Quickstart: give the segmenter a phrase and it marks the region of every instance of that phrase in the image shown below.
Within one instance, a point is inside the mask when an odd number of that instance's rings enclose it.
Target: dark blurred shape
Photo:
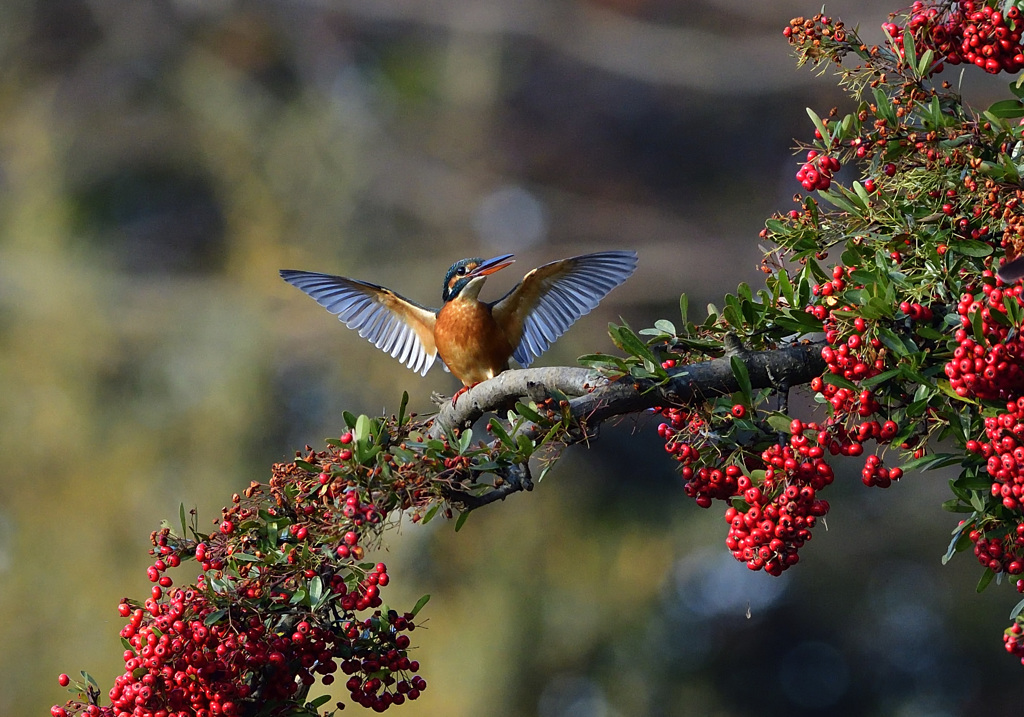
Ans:
[[[254,12],[243,12],[230,16],[221,24],[211,29],[204,38],[204,44],[227,64],[248,75],[279,100],[286,101],[298,95],[301,89],[298,75],[289,58],[289,51],[280,36],[281,28],[270,19]]]
[[[114,265],[126,272],[148,274],[215,274],[223,269],[227,253],[221,204],[209,182],[203,178],[168,167],[135,165],[123,168],[98,180],[73,198],[81,233],[93,241]]]
[[[779,666],[779,677],[782,690],[792,703],[802,708],[819,710],[833,707],[841,702],[850,685],[849,667],[843,655],[833,645],[816,641],[806,641],[798,644],[784,655]]]
[[[84,54],[99,43],[103,35],[87,2],[83,0],[49,0],[45,2],[37,2],[32,5],[30,40],[26,45],[23,58],[40,70],[51,73],[66,71],[78,63]]]

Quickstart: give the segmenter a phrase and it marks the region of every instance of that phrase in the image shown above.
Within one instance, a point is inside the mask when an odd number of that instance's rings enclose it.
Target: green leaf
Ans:
[[[752,388],[747,367],[739,356],[735,355],[730,357],[730,365],[746,404],[750,406],[752,397]]]
[[[838,208],[854,216],[862,216],[863,211],[836,191],[829,189],[822,189],[817,192],[821,197]]]
[[[465,511],[460,513],[456,521],[455,526],[455,532],[459,532],[463,526],[470,515],[470,511]]]
[[[984,333],[984,327],[982,313],[981,311],[974,311],[969,313],[969,317],[976,342],[981,345],[987,347],[988,343]]]
[[[228,612],[228,608],[221,608],[211,613],[204,619],[203,624],[206,626],[212,626],[221,620]]]
[[[940,453],[936,454],[923,456],[909,461],[902,466],[904,471],[917,470],[930,470],[938,468],[961,463],[963,459],[961,455],[946,453]]]
[[[467,451],[472,441],[473,435],[472,429],[466,427],[459,436],[459,452],[464,453]]]
[[[354,428],[353,435],[356,442],[364,441],[369,436],[370,430],[370,421],[369,417],[362,413],[356,420],[356,424]]]
[[[864,379],[860,381],[860,385],[864,388],[869,388],[885,382],[901,373],[901,369],[897,368],[888,370],[869,378]]]
[[[993,104],[986,110],[986,114],[990,115],[994,118],[1008,119],[1024,117],[1024,104],[1018,99],[1008,99],[998,101]]]
[[[848,379],[833,373],[827,372],[822,377],[823,382],[832,385],[853,390],[858,390],[858,386]]]
[[[91,686],[98,689],[98,683],[89,673],[84,670],[80,671],[80,672],[85,681]]]
[[[422,519],[420,521],[422,525],[426,525],[428,523],[434,518],[441,506],[441,503],[434,503],[423,515]]]
[[[670,336],[676,336],[676,329],[673,323],[664,319],[658,319],[653,326],[661,332]]]
[[[613,340],[619,348],[634,356],[647,359],[653,362],[657,363],[657,358],[646,344],[626,326],[620,326],[610,325],[609,330]]]
[[[180,535],[184,539],[187,535],[187,528],[186,511],[183,503],[179,503],[179,517],[182,531]]]
[[[318,574],[308,581],[307,586],[307,590],[310,604],[314,609],[318,607],[321,601],[325,596],[325,591],[323,581]]]
[[[987,243],[975,240],[963,239],[959,239],[952,242],[948,245],[949,250],[966,256],[977,257],[985,257],[993,254],[993,247]]]
[[[791,428],[792,420],[789,416],[779,413],[772,413],[767,418],[767,424],[777,431],[788,434],[791,433]]]
[[[996,574],[991,568],[986,568],[976,588],[976,592],[980,593],[984,591],[992,581]]]
[[[543,417],[532,408],[521,402],[517,402],[515,405],[515,409],[516,413],[530,421],[539,424],[543,424],[547,422]]]
[[[308,702],[306,706],[311,710],[316,710],[334,698],[331,694],[326,694],[318,697]]]
[[[132,645],[127,639],[122,637],[121,640],[123,647],[127,650],[135,653],[135,649]]]
[[[970,521],[966,521],[953,531],[953,536],[947,549],[941,561],[944,566],[957,553],[964,549],[962,542],[965,538],[969,544],[969,537],[964,531],[966,527],[970,524]]]
[[[679,304],[682,324],[686,326],[688,322],[688,298],[686,294],[680,294]]]
[[[515,448],[515,443],[498,419],[494,417],[491,417],[489,423],[492,433],[500,440],[502,444],[509,448]]]
[[[308,472],[314,473],[318,473],[320,470],[320,468],[304,460],[296,459],[294,462],[296,466],[300,467]]]
[[[409,395],[407,391],[403,391],[398,417],[398,425],[400,426],[404,425],[405,419],[405,412],[407,408],[409,400]]]
[[[811,108],[806,108],[807,113],[821,137],[827,148],[831,141],[831,136],[821,119]]]
[[[1024,599],[1023,599],[1017,603],[1011,611],[1009,618],[1011,620],[1016,620],[1021,614],[1024,609]]]
[[[916,69],[917,65],[917,58],[914,37],[912,32],[907,31],[903,33],[902,42],[903,40],[904,58],[905,62],[911,67]]]
[[[920,58],[917,65],[917,73],[919,77],[926,77],[928,74],[934,62],[935,53],[931,48],[925,50],[925,51]],[[933,99],[937,99],[934,96]]]
[[[425,594],[419,599],[413,608],[410,612],[414,617],[420,612],[422,608],[426,605],[430,598],[430,594]]]

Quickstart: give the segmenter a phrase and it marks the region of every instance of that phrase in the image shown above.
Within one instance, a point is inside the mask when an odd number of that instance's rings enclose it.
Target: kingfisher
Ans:
[[[420,375],[425,375],[439,355],[445,367],[464,384],[452,401],[469,388],[508,369],[510,359],[528,368],[550,345],[634,272],[639,258],[634,251],[606,251],[577,256],[547,263],[527,273],[522,281],[496,302],[483,302],[478,297],[487,277],[515,263],[511,253],[489,259],[469,258],[454,262],[444,278],[441,309],[431,309],[380,285],[344,277],[308,271],[280,270],[281,277],[313,298],[348,327]]]

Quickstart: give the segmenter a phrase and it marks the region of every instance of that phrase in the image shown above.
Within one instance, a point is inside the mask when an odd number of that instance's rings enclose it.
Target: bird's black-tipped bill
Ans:
[[[514,263],[513,254],[505,254],[487,260],[482,262],[473,269],[468,275],[472,277],[484,276],[489,275],[509,266]]]

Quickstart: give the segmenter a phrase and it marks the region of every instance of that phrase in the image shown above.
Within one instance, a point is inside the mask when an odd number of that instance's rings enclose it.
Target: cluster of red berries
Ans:
[[[681,408],[667,408],[660,411],[667,421],[658,425],[658,434],[665,442],[665,450],[677,461],[682,464],[680,471],[685,480],[684,491],[687,496],[693,498],[700,507],[709,508],[714,500],[726,500],[736,494],[739,469],[733,465],[725,470],[698,465],[701,458],[701,452],[691,439],[699,435],[704,430],[705,420],[697,414],[689,412]]]
[[[935,6],[929,6],[919,0],[912,5],[910,18],[905,28],[890,22],[881,26],[894,40],[900,54],[904,57],[903,32],[910,31],[919,43],[934,50],[939,60],[944,60],[954,65],[964,63],[974,64],[989,73],[1016,72],[1024,67],[1024,49],[1021,45],[1021,17],[1019,8],[1011,5],[1004,15],[1000,10],[972,0],[962,0],[951,7],[947,14],[942,14]],[[942,71],[941,63],[933,71]]]
[[[1012,329],[1007,313],[1006,301],[1024,305],[1021,298],[1022,286],[997,287],[993,284],[984,284],[981,300],[969,293],[962,295],[956,307],[963,327],[955,332],[954,338],[958,344],[951,361],[944,368],[952,389],[960,396],[1007,400],[1024,394],[1024,340],[1017,331]],[[973,336],[971,319],[976,316],[980,318],[982,336]],[[992,271],[984,271],[983,277],[992,277]]]
[[[816,497],[818,492],[833,481],[833,473],[820,446],[808,440],[803,430],[814,426],[793,420],[794,431],[788,446],[774,445],[763,452],[761,457],[765,466],[765,477],[762,485],[755,486],[747,475],[741,475],[737,481],[740,494],[747,505],[746,511],[731,505],[723,516],[730,527],[725,544],[736,559],[747,564],[751,570],[763,569],[771,575],[778,575],[799,561],[798,551],[811,537],[811,531],[817,520],[828,512],[829,503]]]
[[[364,547],[377,538],[388,504],[371,500],[371,492],[339,466],[352,457],[350,432],[325,451],[311,453],[293,463],[275,465],[268,485],[253,483],[242,496],[235,494],[211,533],[195,541],[172,535],[168,527],[152,535],[154,562],[147,570],[153,593],[141,605],[123,601],[119,609],[128,622],[120,633],[126,643],[125,668],[109,692],[110,706],[100,707],[95,688],[86,688],[87,703],[73,701],[52,709],[53,717],[84,714],[96,717],[218,717],[293,709],[317,680],[332,685],[339,669],[348,676],[346,685],[354,702],[379,712],[420,696],[427,684],[408,655],[414,613],[383,612],[380,590],[391,582],[385,563],[363,565]],[[175,589],[166,571],[193,556],[203,570],[194,587]],[[356,613],[374,610],[365,620]],[[393,494],[375,490],[373,498]]]
[[[827,155],[820,155],[816,150],[809,150],[806,157],[806,161],[796,173],[796,178],[806,191],[826,190],[830,187],[833,174],[841,168],[841,164],[835,157]]]
[[[1019,398],[1006,404],[1007,412],[985,417],[985,433],[988,441],[969,440],[965,446],[968,451],[977,454],[986,459],[986,468],[993,480],[991,491],[992,496],[1000,499],[1006,510],[1019,511],[1024,503],[1024,398]]]
[[[1019,658],[1024,665],[1024,625],[1019,621],[1015,621],[1011,626],[1004,631],[1004,646],[1007,652]]]
[[[982,565],[997,573],[1002,572],[1012,575],[1020,575],[1024,570],[1024,524],[1019,524],[1016,529],[1002,536],[992,535],[986,537],[985,533],[979,530],[973,530],[968,534],[974,545],[974,554]]]
[[[401,633],[415,629],[412,614],[382,616],[379,610],[362,622],[350,617],[337,628],[310,615],[293,622],[266,618],[237,606],[229,611],[215,607],[206,591],[190,588],[173,590],[165,600],[151,598],[141,608],[122,601],[118,611],[129,620],[120,634],[130,647],[124,652],[125,668],[109,692],[110,706],[72,704],[52,708],[53,717],[82,714],[104,717],[209,717],[247,714],[252,700],[257,699],[252,682],[257,674],[260,704],[289,700],[314,683],[318,675],[325,685],[331,684],[339,667],[352,677],[347,684],[355,702],[378,711],[419,696],[427,684],[420,676],[402,677],[401,673],[416,672],[420,664],[408,658],[409,637]],[[379,563],[367,578],[373,589],[387,578],[386,567]],[[331,581],[333,593],[346,595],[344,581]]]
[[[395,680],[394,674],[417,672],[420,663],[407,657],[406,650],[410,644],[410,638],[400,632],[414,629],[411,613],[400,616],[392,610],[386,616],[377,610],[373,616],[362,621],[350,621],[343,624],[342,628],[349,639],[363,638],[359,646],[350,651],[352,655],[341,663],[342,672],[350,676],[345,684],[353,701],[365,707],[381,712],[393,705],[401,705],[407,700],[416,700],[426,688],[427,682],[419,675]],[[376,645],[372,647],[366,645],[365,636],[373,634],[376,639]]]

